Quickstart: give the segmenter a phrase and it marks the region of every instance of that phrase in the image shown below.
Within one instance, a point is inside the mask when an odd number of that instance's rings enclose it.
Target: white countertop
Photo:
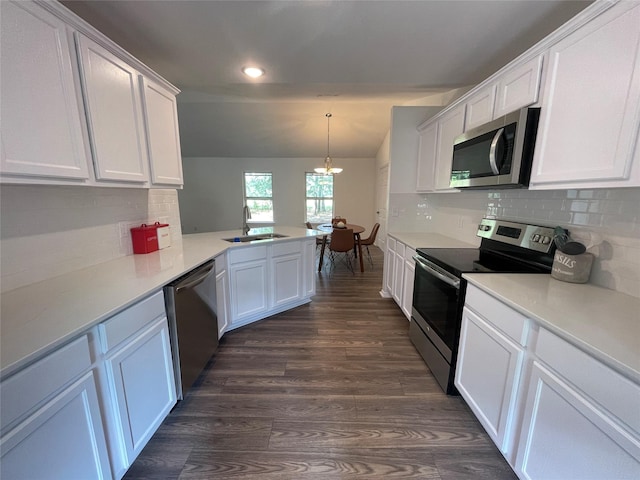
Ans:
[[[0,376],[6,376],[52,349],[64,343],[152,293],[201,264],[230,248],[240,248],[265,242],[230,243],[222,239],[242,236],[240,230],[185,235],[182,238],[182,245],[174,246],[148,254],[127,256],[3,293],[0,300]],[[273,231],[289,236],[286,238],[270,240],[268,242],[281,242],[323,234],[318,231],[294,227],[277,227],[262,229],[253,229],[250,234]]]
[[[414,249],[419,248],[477,248],[480,244],[472,244],[436,233],[395,232],[390,232],[388,235],[400,241],[406,245]]]
[[[590,284],[576,284],[559,281],[549,275],[531,274],[463,274],[469,283],[473,284],[587,352],[627,376],[640,383],[640,299]]]

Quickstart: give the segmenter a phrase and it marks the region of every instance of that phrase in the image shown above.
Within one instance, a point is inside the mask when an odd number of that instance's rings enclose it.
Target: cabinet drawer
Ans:
[[[32,365],[3,381],[0,385],[0,410],[1,428],[4,432],[5,427],[22,417],[43,401],[62,388],[69,382],[91,367],[91,358],[90,354],[88,336],[85,335],[63,347]]]
[[[474,310],[500,330],[522,346],[526,346],[526,338],[528,331],[528,319],[523,315],[517,312],[497,299],[479,289],[473,285],[468,284],[465,299],[465,304]]]
[[[272,245],[272,254],[274,257],[284,255],[296,253],[301,253],[301,243],[298,241],[289,242],[277,243]]]
[[[243,262],[265,259],[267,255],[266,246],[260,246],[256,247],[241,247],[228,251],[228,260],[229,264],[233,264]]]
[[[161,290],[155,294],[143,300],[121,312],[110,319],[99,325],[99,329],[103,350],[106,353],[127,338],[139,330],[154,319],[165,314],[164,294]]]
[[[634,430],[636,434],[640,434],[640,386],[634,383],[586,353],[545,329],[541,327],[535,349],[535,355],[587,395]]]

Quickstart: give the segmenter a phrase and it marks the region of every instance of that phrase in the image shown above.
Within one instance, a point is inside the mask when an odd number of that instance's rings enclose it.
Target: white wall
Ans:
[[[273,172],[274,213],[276,225],[305,226],[305,172],[312,172],[314,167],[322,166],[323,159],[312,158],[183,158],[184,188],[178,194],[180,203],[182,230],[186,233],[240,229],[242,220],[243,194],[243,172]],[[349,158],[333,158],[334,166],[344,168],[343,172],[334,176],[334,214],[346,217],[349,222],[364,226],[368,232],[374,223],[375,199],[374,195],[376,166],[375,159]]]
[[[524,189],[509,189],[490,191],[464,191],[457,193],[423,194],[389,194],[389,216],[395,232],[439,232],[478,245],[480,240],[476,235],[476,226],[483,216],[550,226],[559,225],[569,229],[575,238],[593,246],[590,250],[596,257],[590,279],[591,283],[632,295],[640,298],[640,187],[639,188],[537,191]]]
[[[132,226],[159,221],[170,225],[173,244],[181,243],[180,216],[176,189],[141,189],[53,186],[3,185],[0,189],[0,231],[1,291],[3,292],[127,255],[132,255],[132,244],[129,230]]]

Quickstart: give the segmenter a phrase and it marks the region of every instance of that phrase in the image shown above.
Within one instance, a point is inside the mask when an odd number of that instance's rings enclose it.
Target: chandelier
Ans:
[[[326,114],[327,122],[327,154],[325,160],[324,166],[313,169],[316,173],[328,175],[331,174],[336,174],[342,172],[343,168],[332,167],[332,160],[330,154],[330,119],[332,116],[331,112]]]

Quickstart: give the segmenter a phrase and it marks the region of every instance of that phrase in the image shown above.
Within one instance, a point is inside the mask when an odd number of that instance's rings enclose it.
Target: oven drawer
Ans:
[[[465,297],[465,305],[479,314],[487,321],[497,328],[503,333],[522,346],[526,346],[527,337],[529,329],[529,322],[528,318],[509,307],[494,297],[486,293],[474,285],[468,284]]]

